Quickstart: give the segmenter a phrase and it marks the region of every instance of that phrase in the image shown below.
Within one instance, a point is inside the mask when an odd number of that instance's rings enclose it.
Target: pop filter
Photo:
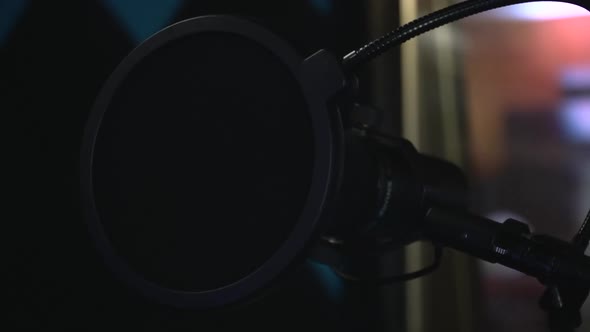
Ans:
[[[159,32],[134,50],[119,66],[106,83],[93,108],[86,129],[82,147],[81,180],[83,201],[91,233],[108,266],[122,279],[148,297],[176,306],[213,307],[242,300],[275,279],[295,262],[314,239],[337,173],[333,158],[337,148],[335,137],[340,125],[328,111],[328,100],[345,81],[340,76],[331,81],[324,62],[318,70],[312,69],[320,57],[304,59],[282,40],[254,23],[236,18],[221,16],[206,16],[180,22]]]

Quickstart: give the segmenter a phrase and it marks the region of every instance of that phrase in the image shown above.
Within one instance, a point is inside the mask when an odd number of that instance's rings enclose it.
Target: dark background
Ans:
[[[264,330],[380,330],[386,325],[385,320],[396,321],[393,325],[403,329],[402,312],[389,311],[377,306],[377,290],[344,284],[323,267],[309,263],[302,266],[264,299],[250,305],[227,311],[199,313],[168,308],[148,302],[131,292],[111,276],[98,257],[87,234],[79,203],[78,164],[80,139],[88,113],[101,86],[123,57],[148,36],[168,24],[199,15],[220,13],[246,15],[254,18],[287,40],[305,56],[321,48],[327,48],[342,56],[367,40],[366,9],[363,1],[221,1],[39,1],[1,0],[0,5],[0,99],[0,107],[6,128],[8,148],[3,160],[9,168],[5,187],[10,198],[3,219],[8,228],[2,232],[8,236],[8,324],[20,328],[57,328],[76,327],[84,329],[138,328],[144,330],[192,329],[209,330],[251,329]],[[366,84],[365,97],[371,86]]]

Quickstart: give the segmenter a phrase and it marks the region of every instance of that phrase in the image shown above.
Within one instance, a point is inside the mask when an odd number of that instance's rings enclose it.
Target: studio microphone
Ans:
[[[412,224],[383,222],[387,220],[414,220],[419,218],[422,190],[417,183],[399,183],[414,178],[419,163],[410,142],[358,133],[353,130],[353,121],[341,115],[348,110],[344,101],[351,84],[338,59],[325,50],[303,59],[279,37],[247,20],[225,16],[205,16],[181,22],[164,29],[133,51],[112,74],[98,98],[87,125],[82,161],[82,189],[87,218],[93,238],[110,268],[120,277],[149,297],[177,306],[206,307],[228,304],[246,297],[273,280],[325,239],[352,242],[360,234],[387,234],[388,245],[398,246],[411,241],[418,235]],[[460,170],[448,166],[460,175]]]
[[[323,262],[346,276],[365,277],[350,257],[397,249],[422,238],[433,242],[437,248],[447,246],[523,271],[549,284],[572,283],[586,287],[590,282],[589,259],[568,243],[531,235],[526,225],[512,220],[501,225],[466,212],[468,195],[465,177],[459,168],[443,160],[421,154],[406,140],[381,134],[353,114],[360,109],[354,100],[357,82],[352,69],[383,50],[373,44],[352,53],[342,60],[324,49],[304,58],[282,39],[252,21],[228,16],[206,16],[179,22],[155,34],[126,57],[105,84],[88,119],[81,152],[81,194],[88,227],[97,248],[110,270],[128,285],[150,299],[173,306],[206,309],[235,304],[254,297],[308,256]],[[431,24],[442,24],[453,15],[447,15]],[[378,41],[383,48],[390,47],[386,40]],[[432,28],[426,20],[419,29]]]

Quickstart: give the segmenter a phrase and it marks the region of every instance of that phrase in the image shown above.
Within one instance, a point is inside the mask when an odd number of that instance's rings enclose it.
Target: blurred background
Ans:
[[[7,159],[18,185],[9,189],[15,211],[7,225],[15,230],[9,255],[11,319],[20,328],[74,327],[99,330],[116,326],[149,330],[189,329],[222,330],[241,328],[264,330],[413,331],[546,331],[543,312],[536,305],[543,288],[537,281],[497,265],[486,264],[447,249],[440,270],[424,279],[379,288],[346,283],[326,267],[309,261],[261,300],[244,309],[206,315],[184,312],[151,304],[133,294],[111,277],[94,251],[85,230],[78,201],[78,152],[84,121],[101,86],[123,57],[149,36],[169,24],[200,15],[225,13],[252,17],[289,41],[303,56],[325,47],[341,55],[412,19],[453,3],[449,0],[339,0],[259,1],[119,0],[68,1],[0,0],[0,110],[17,133],[10,138],[16,157]],[[557,3],[532,3],[490,11],[432,31],[377,59],[361,72],[361,100],[387,111],[381,130],[410,139],[420,151],[443,157],[463,166],[472,182],[472,210],[501,222],[510,217],[526,222],[536,231],[567,239],[574,235],[590,205],[590,16],[581,8]],[[394,271],[414,270],[429,263],[429,247],[416,244],[389,259]],[[584,311],[586,325],[590,324],[590,305]]]
[[[464,167],[471,179],[473,210],[499,222],[512,218],[527,222],[534,231],[553,235],[568,241],[580,225],[590,206],[589,182],[590,170],[590,47],[586,31],[590,31],[590,17],[584,9],[563,3],[538,2],[507,7],[484,13],[438,29],[405,46],[406,56],[402,58],[402,66],[411,66],[403,75],[402,90],[408,89],[408,80],[416,90],[406,99],[404,131],[422,150],[454,160]],[[460,254],[452,254],[449,264],[453,264],[455,278],[439,278],[435,275],[420,281],[425,289],[435,289],[424,294],[424,303],[431,301],[430,296],[444,287],[440,280],[459,282],[453,296],[466,307],[458,313],[472,312],[473,319],[461,317],[465,324],[464,331],[546,331],[544,314],[535,304],[543,289],[537,281],[498,265],[477,262],[475,266]],[[444,6],[444,1],[418,1],[412,11],[421,15]],[[462,296],[473,282],[477,293]],[[590,307],[587,303],[584,314],[587,322],[590,314]],[[469,279],[465,280],[466,271],[474,271]],[[431,311],[436,318],[439,311],[436,306]]]

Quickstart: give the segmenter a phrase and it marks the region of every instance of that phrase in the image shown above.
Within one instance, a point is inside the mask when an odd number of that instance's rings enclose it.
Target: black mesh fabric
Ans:
[[[218,288],[236,281],[254,271],[273,255],[287,238],[297,222],[308,196],[314,162],[314,141],[309,111],[297,81],[279,59],[259,44],[238,35],[216,32],[204,32],[175,40],[154,51],[138,63],[117,89],[105,113],[96,141],[93,165],[93,186],[99,216],[114,249],[132,268],[148,280],[169,288],[187,291],[202,291]]]

